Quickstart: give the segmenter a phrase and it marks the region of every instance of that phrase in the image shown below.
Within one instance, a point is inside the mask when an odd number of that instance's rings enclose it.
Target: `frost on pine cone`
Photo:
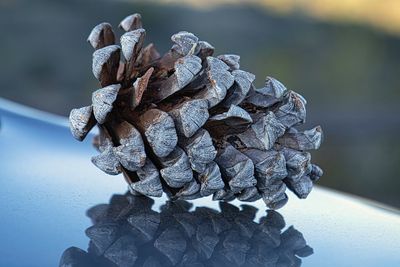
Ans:
[[[230,54],[213,57],[214,47],[205,41],[201,41],[191,32],[179,32],[171,37],[174,46],[162,57],[152,43],[144,47],[145,31],[138,13],[124,19],[119,25],[125,32],[120,39],[120,45],[115,44],[115,36],[110,24],[102,23],[96,26],[89,35],[88,41],[94,48],[92,68],[94,76],[99,80],[101,88],[93,92],[91,106],[71,110],[70,125],[73,136],[81,141],[97,123],[100,134],[94,138],[94,144],[101,153],[91,159],[98,168],[111,175],[123,174],[132,193],[158,197],[165,191],[172,199],[191,199],[212,195],[214,200],[230,201],[236,198],[242,201],[254,201],[262,198],[270,209],[278,209],[287,202],[286,187],[300,198],[306,198],[310,192],[313,184],[322,174],[322,170],[310,162],[310,153],[305,151],[319,148],[322,138],[322,132],[319,126],[307,131],[298,131],[295,127],[306,122],[306,100],[296,92],[289,90],[275,78],[267,77],[264,88],[256,89],[253,84],[256,75],[239,69],[239,56]]]

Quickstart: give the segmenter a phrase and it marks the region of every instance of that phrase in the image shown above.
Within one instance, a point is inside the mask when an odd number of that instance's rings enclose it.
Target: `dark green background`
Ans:
[[[326,173],[319,184],[373,199],[400,207],[400,144],[398,140],[400,125],[400,108],[398,103],[400,94],[400,38],[365,26],[340,23],[326,23],[298,14],[280,16],[256,6],[233,6],[201,11],[175,5],[151,5],[113,1],[47,1],[43,0],[27,1],[5,1],[0,3],[0,96],[41,109],[68,116],[70,108],[86,105],[90,102],[91,93],[98,85],[91,72],[91,57],[93,50],[85,41],[93,26],[100,22],[106,21],[116,25],[127,15],[137,12],[142,14],[147,35],[147,41],[155,43],[160,52],[166,52],[171,45],[170,36],[179,30],[187,30],[216,46],[216,54],[227,53],[241,54],[241,67],[257,75],[256,85],[261,86],[266,75],[277,78],[306,97],[308,101],[308,128],[321,124],[326,137],[321,149],[313,154],[313,161],[322,166]]]

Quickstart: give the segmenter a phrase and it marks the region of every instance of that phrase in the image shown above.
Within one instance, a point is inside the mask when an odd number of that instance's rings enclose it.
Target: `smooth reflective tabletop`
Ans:
[[[0,210],[1,214],[0,243],[0,266],[172,266],[315,266],[400,266],[400,217],[397,211],[384,209],[360,199],[317,187],[306,200],[299,200],[291,193],[289,203],[279,211],[267,211],[262,201],[246,204],[235,201],[229,203],[219,203],[207,198],[190,201],[169,202],[166,198],[152,199],[125,194],[127,187],[122,177],[106,175],[92,165],[89,158],[96,153],[91,144],[90,136],[83,144],[73,139],[66,125],[66,120],[0,100]],[[326,174],[323,179],[335,179]]]

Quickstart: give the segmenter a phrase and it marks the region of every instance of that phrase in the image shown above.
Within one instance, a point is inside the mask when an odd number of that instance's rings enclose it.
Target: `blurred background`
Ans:
[[[147,42],[154,42],[160,52],[166,52],[171,46],[170,36],[181,30],[189,30],[216,47],[216,54],[233,53],[241,55],[241,68],[257,75],[257,87],[263,86],[265,76],[272,76],[282,81],[287,87],[304,95],[308,101],[308,126],[322,125],[325,135],[325,141],[319,151],[313,153],[313,161],[321,166],[326,173],[318,184],[379,201],[400,208],[400,144],[399,140],[400,120],[400,0],[250,0],[246,1],[224,0],[163,1],[71,0],[0,0],[0,21],[1,31],[0,54],[0,96],[39,109],[67,116],[71,108],[83,106],[90,102],[91,93],[98,85],[91,72],[92,48],[85,41],[93,26],[104,21],[112,23],[117,34],[121,33],[116,27],[122,18],[132,13],[141,12],[147,34]]]

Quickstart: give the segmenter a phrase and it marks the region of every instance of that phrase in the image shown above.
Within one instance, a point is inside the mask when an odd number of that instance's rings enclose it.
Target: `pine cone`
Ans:
[[[285,226],[284,218],[278,212],[271,210],[267,211],[267,215],[261,218],[258,223],[254,221],[257,210],[251,206],[243,205],[241,210],[235,206],[224,202],[220,203],[221,212],[209,208],[201,207],[191,211],[191,203],[184,201],[167,202],[159,212],[152,210],[153,200],[144,196],[114,195],[109,204],[100,204],[89,209],[87,213],[92,220],[93,225],[86,230],[86,234],[90,239],[88,252],[72,246],[63,252],[59,266],[234,266],[301,266],[301,257],[307,257],[313,253],[313,249],[307,245],[303,235],[292,226],[282,232]]]
[[[322,132],[319,126],[307,131],[298,131],[295,127],[306,122],[306,100],[296,92],[289,90],[275,78],[267,77],[264,88],[256,89],[253,84],[255,75],[239,69],[239,55],[227,55],[213,56],[214,47],[189,32],[179,32],[171,37],[174,46],[162,57],[152,43],[144,47],[145,31],[142,27],[141,15],[136,14],[126,17],[119,25],[125,32],[120,39],[120,46],[114,44],[116,38],[110,24],[102,22],[92,30],[88,40],[94,48],[92,69],[102,88],[95,91],[92,96],[92,105],[72,110],[70,114],[70,125],[73,136],[81,141],[97,123],[100,134],[94,138],[94,144],[101,153],[91,159],[98,168],[111,175],[123,173],[132,193],[158,197],[165,191],[172,199],[191,199],[212,195],[214,200],[231,200],[254,201],[262,198],[270,209],[278,209],[287,203],[286,186],[300,198],[306,198],[312,188],[313,182],[320,178],[322,170],[310,162],[310,154],[305,150],[318,149],[322,139]]]

